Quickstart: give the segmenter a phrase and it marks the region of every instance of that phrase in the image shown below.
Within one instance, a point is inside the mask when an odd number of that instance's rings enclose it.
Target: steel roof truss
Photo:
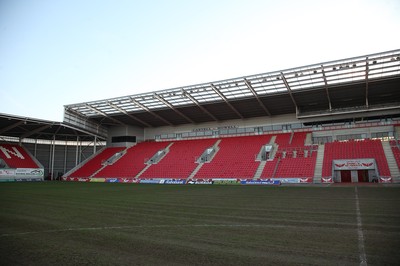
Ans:
[[[112,117],[111,117],[102,111],[101,111],[94,107],[87,104],[86,106],[90,109],[99,114],[119,124],[123,126],[127,126],[124,123]]]
[[[282,80],[284,83],[291,99],[292,99],[292,101],[296,109],[296,114],[298,114],[298,107],[296,102],[292,94],[291,88],[290,87],[283,73],[281,71],[281,76]]]
[[[330,112],[332,110],[332,106],[329,92],[328,85],[325,74],[324,66],[322,64],[321,66],[323,78],[325,85],[325,89],[328,101],[329,107]]]
[[[142,124],[147,126],[148,127],[152,127],[151,125],[138,118],[137,118],[134,116],[128,113],[124,110],[121,108],[110,102],[108,102],[109,105],[119,111],[123,113],[134,120],[137,121]]]
[[[52,126],[52,124],[48,124],[46,125],[45,125],[41,127],[34,130],[28,132],[20,136],[20,139],[23,139],[28,137],[32,135],[40,132]]]
[[[183,96],[188,98],[194,103],[205,113],[210,116],[213,120],[218,121],[220,121],[217,118],[201,105],[199,103],[192,95],[183,89],[182,90],[182,94]]]
[[[250,90],[258,102],[261,108],[265,111],[268,116],[271,116],[271,114],[264,104],[263,104],[258,95],[251,85],[249,81],[245,78],[244,77],[244,81],[249,90]]]
[[[22,121],[18,121],[18,122],[13,124],[1,129],[0,131],[0,135],[16,127],[17,127],[22,124],[26,122],[24,121],[20,120]]]
[[[145,106],[140,103],[136,100],[132,98],[131,97],[131,101],[135,104],[141,108],[145,111],[149,113],[155,117],[159,119],[165,123],[171,126],[173,125],[172,123],[155,113]]]
[[[188,117],[178,110],[171,104],[166,100],[160,96],[158,94],[154,93],[154,96],[160,101],[166,105],[170,108],[175,112],[185,119],[189,122],[192,123],[196,123],[193,120]]]
[[[210,84],[211,87],[214,91],[216,93],[220,96],[231,109],[233,111],[242,119],[244,119],[244,118],[237,110],[228,100],[216,87],[214,84]]]

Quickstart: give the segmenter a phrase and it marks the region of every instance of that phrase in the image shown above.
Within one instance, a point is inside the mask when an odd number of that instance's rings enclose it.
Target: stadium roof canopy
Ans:
[[[53,140],[76,141],[93,141],[94,137],[99,137],[99,141],[106,138],[99,134],[94,134],[72,126],[59,122],[17,116],[0,113],[0,136],[6,136],[20,139],[34,139]]]
[[[66,105],[65,110],[65,117],[74,119],[89,120],[102,126],[123,125],[131,125],[143,127],[150,127],[171,126],[191,123],[196,124],[205,122],[279,115],[295,113],[299,119],[312,117],[332,115],[345,112],[368,112],[374,110],[395,110],[400,113],[400,49],[380,53],[327,62],[272,72],[235,78],[176,88],[109,99]]]

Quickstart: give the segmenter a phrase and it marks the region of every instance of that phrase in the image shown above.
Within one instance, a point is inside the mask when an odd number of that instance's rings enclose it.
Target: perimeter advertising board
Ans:
[[[162,180],[161,179],[160,184],[170,184],[181,185],[186,183],[186,179],[168,179],[164,180]]]
[[[136,184],[139,183],[140,180],[133,178],[104,178],[104,181],[102,182],[111,183],[128,183],[132,184],[132,183]]]
[[[14,177],[15,175],[15,170],[17,169],[0,169],[0,178],[4,178],[2,177],[7,178]]]
[[[94,178],[76,177],[64,177],[63,176],[62,181],[79,182],[97,182],[116,183],[139,183],[139,180],[137,179],[123,178]]]
[[[213,180],[209,179],[210,180],[206,179],[202,179],[194,180],[191,179],[187,181],[187,184],[193,185],[197,184],[204,185],[211,185],[213,184]]]
[[[15,178],[15,181],[18,182],[30,182],[43,181],[43,179],[41,178],[35,178],[25,177],[23,178]]]
[[[17,168],[15,169],[0,169],[0,181],[6,182],[17,181],[43,181],[44,175],[44,170],[40,168]]]
[[[117,178],[118,182],[123,183],[132,183],[137,184],[141,181],[139,179],[135,179],[123,178],[118,178],[118,180]],[[108,179],[111,180],[112,180],[112,178]],[[107,181],[110,182],[112,181]]]
[[[234,179],[213,179],[213,184],[220,185],[240,185],[240,180]]]
[[[281,184],[280,180],[264,179],[266,180],[254,180],[248,179],[250,180],[243,180],[239,182],[243,185],[279,185]]]
[[[158,184],[175,185],[182,185],[186,183],[186,179],[141,179],[140,182],[142,184]]]
[[[102,183],[106,182],[106,179],[104,178],[90,178],[90,182],[97,182]]]
[[[31,177],[35,178],[40,177],[44,177],[44,170],[39,168],[17,168],[15,172],[15,176],[18,177]]]
[[[90,182],[90,178],[73,177],[72,177],[63,177],[62,180],[64,181],[79,182]]]
[[[280,181],[283,185],[283,183],[288,184],[296,184],[307,183],[311,183],[313,182],[313,178],[311,177],[307,177],[303,178],[271,178],[271,180],[275,180]]]

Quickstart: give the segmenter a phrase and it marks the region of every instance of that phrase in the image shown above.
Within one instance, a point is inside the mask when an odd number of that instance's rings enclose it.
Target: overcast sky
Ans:
[[[141,1],[125,0],[0,0],[0,113],[50,120],[63,121],[63,105],[148,92],[278,70],[391,50],[400,49],[400,0],[377,0],[373,1],[351,0],[316,1],[220,0],[145,0]]]

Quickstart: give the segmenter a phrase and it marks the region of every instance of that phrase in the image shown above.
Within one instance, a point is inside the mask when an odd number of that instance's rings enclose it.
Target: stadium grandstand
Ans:
[[[224,80],[102,100],[64,105],[64,122],[57,122],[0,114],[0,177],[1,181],[57,179],[67,181],[183,184],[240,183],[245,184],[365,182],[400,182],[400,50],[384,52]]]

